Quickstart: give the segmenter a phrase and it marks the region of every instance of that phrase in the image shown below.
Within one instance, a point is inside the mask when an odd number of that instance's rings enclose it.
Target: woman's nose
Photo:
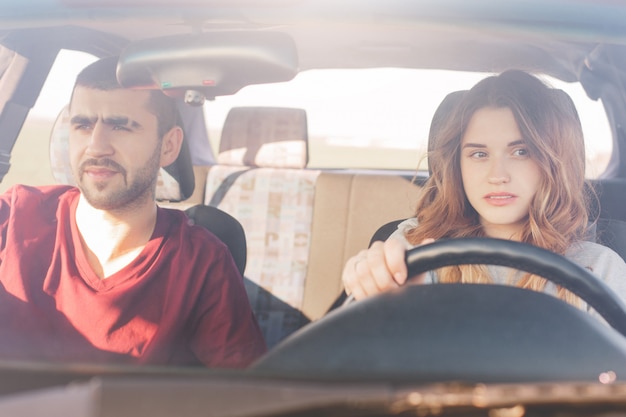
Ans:
[[[488,177],[488,183],[497,185],[506,183],[510,182],[510,176],[506,167],[506,163],[504,159],[498,158],[492,159],[492,163]]]

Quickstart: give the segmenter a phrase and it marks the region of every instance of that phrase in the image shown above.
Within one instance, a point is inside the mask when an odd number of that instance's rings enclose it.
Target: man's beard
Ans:
[[[156,184],[158,172],[160,168],[160,146],[157,146],[154,152],[146,163],[134,172],[134,180],[128,184],[127,172],[121,165],[107,158],[86,160],[80,166],[78,172],[78,186],[86,200],[92,207],[102,210],[123,210],[142,203],[145,198],[154,198]],[[88,167],[92,167],[97,166],[112,168],[122,176],[125,187],[118,187],[114,188],[111,184],[105,183],[96,183],[88,187],[83,182],[84,170]]]

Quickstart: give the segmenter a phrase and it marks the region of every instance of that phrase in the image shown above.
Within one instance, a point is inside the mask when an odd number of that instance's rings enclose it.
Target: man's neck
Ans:
[[[152,199],[136,206],[129,210],[107,211],[93,208],[81,194],[76,211],[76,223],[81,236],[81,242],[93,271],[102,279],[107,278],[123,268],[135,259],[152,236],[156,222],[157,212],[157,205]]]

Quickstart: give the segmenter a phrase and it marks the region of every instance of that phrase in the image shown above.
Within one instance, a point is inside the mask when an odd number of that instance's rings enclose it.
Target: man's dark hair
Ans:
[[[118,58],[117,55],[100,59],[84,68],[78,75],[75,82],[74,89],[78,86],[106,91],[126,88],[119,84],[116,75]],[[166,95],[161,90],[150,90],[150,96],[147,106],[147,110],[154,114],[158,121],[158,133],[160,138],[173,127],[180,124],[177,107],[174,99]]]

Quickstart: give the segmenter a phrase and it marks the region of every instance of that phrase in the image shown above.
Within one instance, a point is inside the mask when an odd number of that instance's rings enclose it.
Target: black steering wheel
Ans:
[[[561,256],[537,247],[513,241],[484,238],[442,240],[407,251],[406,259],[410,276],[445,266],[465,264],[486,264],[506,266],[539,275],[571,291],[595,309],[613,328],[583,311],[547,294],[504,285],[480,284],[409,285],[336,309],[321,319],[304,327],[286,339],[251,367],[256,371],[334,380],[383,380],[421,382],[460,380],[476,382],[507,382],[571,380],[596,380],[601,372],[612,370],[622,377],[626,375],[626,308],[620,298],[605,284],[586,270]]]
[[[626,305],[606,284],[586,269],[557,254],[532,245],[509,240],[486,238],[461,238],[440,240],[427,245],[420,246],[407,251],[406,258],[409,277],[414,277],[421,273],[447,266],[466,264],[486,264],[510,267],[541,276],[550,281],[569,290],[595,309],[608,323],[626,337]]]

